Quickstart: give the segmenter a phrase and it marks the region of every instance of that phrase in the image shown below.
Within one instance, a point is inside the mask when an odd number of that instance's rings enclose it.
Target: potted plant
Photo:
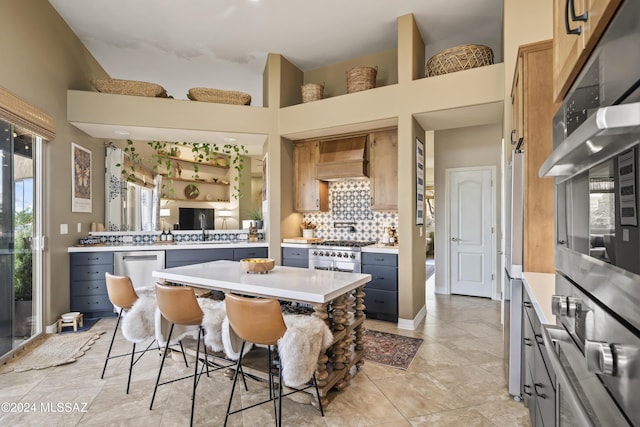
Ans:
[[[303,221],[301,225],[300,226],[302,230],[303,237],[308,238],[313,238],[315,232],[316,226],[313,222],[309,221]]]

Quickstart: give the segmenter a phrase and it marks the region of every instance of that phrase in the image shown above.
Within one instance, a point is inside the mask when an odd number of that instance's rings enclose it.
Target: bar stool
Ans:
[[[231,328],[235,334],[243,340],[235,372],[224,425],[226,426],[229,415],[272,401],[274,402],[274,413],[276,417],[276,425],[281,427],[282,419],[282,397],[314,387],[322,417],[324,413],[315,376],[312,376],[312,384],[306,387],[294,390],[283,395],[282,366],[278,367],[278,397],[274,396],[273,385],[273,363],[272,348],[276,346],[279,339],[284,336],[287,329],[279,303],[276,299],[254,298],[249,298],[231,294],[227,294],[225,299],[227,316]],[[239,371],[242,372],[242,357],[245,345],[247,341],[255,344],[268,346],[268,361],[269,399],[231,412],[231,406]],[[276,409],[276,399],[279,403]],[[283,360],[279,360],[280,365]]]
[[[193,288],[181,286],[172,286],[160,284],[156,284],[156,301],[161,314],[165,319],[171,323],[169,334],[167,338],[163,356],[159,370],[149,410],[151,410],[154,402],[158,386],[193,377],[193,382],[190,425],[193,425],[193,421],[196,389],[199,379],[206,367],[206,375],[209,376],[209,365],[207,349],[203,342],[205,358],[203,365],[198,373],[201,338],[204,342],[204,330],[202,323],[204,314],[198,302]],[[175,325],[198,327],[198,333],[194,372],[194,374],[180,378],[160,383],[160,380],[164,364],[170,344],[171,338]]]
[[[106,285],[109,299],[112,304],[119,308],[117,320],[113,332],[110,344],[105,360],[101,377],[103,380],[109,360],[130,355],[129,371],[128,376],[126,393],[129,394],[132,370],[134,365],[151,346],[155,343],[155,339],[149,344],[145,350],[136,352],[136,343],[132,342],[132,348],[131,352],[112,356],[111,353],[118,327],[122,318],[123,314],[130,310],[139,298],[129,276],[118,276],[105,272]],[[136,353],[141,353],[138,358],[134,360]]]

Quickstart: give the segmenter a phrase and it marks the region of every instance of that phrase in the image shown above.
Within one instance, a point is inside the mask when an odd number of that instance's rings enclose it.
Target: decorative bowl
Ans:
[[[77,317],[80,315],[80,312],[70,312],[61,315],[62,320],[66,322],[71,322]]]
[[[275,267],[275,260],[266,258],[248,258],[240,260],[241,266],[246,273],[259,274],[266,274]]]

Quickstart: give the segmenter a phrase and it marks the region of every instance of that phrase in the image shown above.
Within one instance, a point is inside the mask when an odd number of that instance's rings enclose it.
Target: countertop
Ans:
[[[551,303],[552,297],[555,293],[555,274],[549,273],[523,272],[523,283],[527,292],[531,298],[532,304],[542,324],[556,324],[556,319],[552,312],[552,307]]]
[[[239,248],[262,247],[268,247],[268,242],[263,241],[257,242],[235,241],[212,241],[210,242],[160,243],[150,244],[110,244],[91,246],[92,245],[68,247],[68,252],[108,252],[135,251],[168,250],[191,249],[205,249],[228,248]]]
[[[291,267],[276,266],[267,274],[249,274],[244,272],[239,262],[227,261],[214,261],[206,263],[196,264],[153,271],[153,277],[173,282],[196,285],[206,288],[258,296],[262,296],[307,303],[326,303],[358,287],[366,284],[372,279],[370,274],[351,273],[335,271],[313,270]]]

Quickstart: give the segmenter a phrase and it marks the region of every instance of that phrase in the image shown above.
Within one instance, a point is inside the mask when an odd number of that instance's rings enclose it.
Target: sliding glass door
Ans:
[[[33,336],[41,331],[41,249],[39,208],[37,163],[41,140],[34,135],[4,121],[0,121],[0,357],[20,346]]]

